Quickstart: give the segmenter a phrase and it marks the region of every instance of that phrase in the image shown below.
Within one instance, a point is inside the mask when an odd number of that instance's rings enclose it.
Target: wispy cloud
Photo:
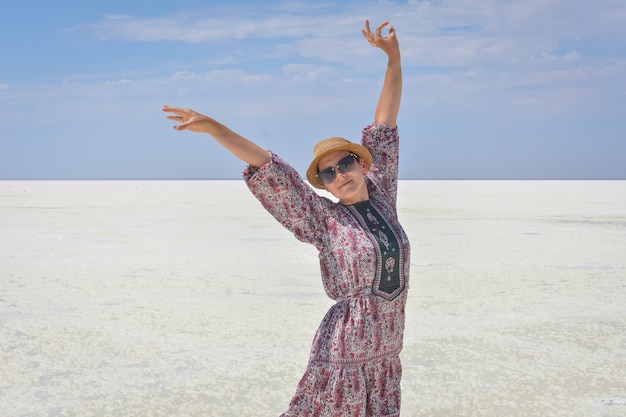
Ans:
[[[431,48],[423,48],[421,60],[441,61],[444,55],[451,64],[476,62],[486,56],[500,54],[504,63],[512,55],[533,55],[550,52],[563,40],[604,34],[624,38],[621,26],[626,19],[626,3],[615,1],[577,4],[575,8],[567,1],[490,2],[476,0],[460,3],[446,0],[435,3],[410,1],[404,4],[394,4],[392,21],[398,28],[403,43],[432,44]],[[331,14],[322,7],[315,10],[315,14],[308,13],[311,6],[305,3],[293,3],[289,9],[284,5],[266,10],[262,8],[231,9],[228,16],[215,17],[209,9],[182,13],[166,17],[142,17],[123,15],[106,16],[100,21],[83,25],[72,30],[89,31],[102,40],[120,40],[142,42],[166,41],[213,44],[247,39],[303,41],[309,54],[317,56],[332,53],[334,49],[325,40],[334,41],[336,45],[354,36],[355,28],[360,26],[363,16],[374,9],[371,3],[364,3],[361,11],[355,15],[353,7],[339,12],[335,10]],[[320,48],[318,53],[310,51],[311,46]]]
[[[328,16],[302,15],[302,11],[274,12],[270,9],[250,9],[251,5],[244,8],[229,8],[227,17],[222,13],[216,18],[211,10],[195,12],[183,12],[167,17],[142,17],[126,15],[107,15],[100,21],[69,28],[69,32],[91,32],[98,38],[104,40],[119,40],[152,42],[165,40],[195,43],[225,41],[247,39],[266,39],[297,38],[309,36],[336,36],[340,33],[354,32],[354,27],[335,26],[329,32]]]

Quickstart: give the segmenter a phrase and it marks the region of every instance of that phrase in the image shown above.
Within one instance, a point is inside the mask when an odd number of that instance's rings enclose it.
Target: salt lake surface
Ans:
[[[332,302],[322,292],[315,249],[296,240],[267,214],[240,181],[0,181],[0,417],[277,416],[285,409],[304,370],[314,332]],[[403,359],[403,416],[458,416],[625,417],[626,409],[626,181],[400,181],[399,216],[412,242],[412,270]]]

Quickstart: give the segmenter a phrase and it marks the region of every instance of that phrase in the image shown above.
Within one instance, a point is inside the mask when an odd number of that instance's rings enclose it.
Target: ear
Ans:
[[[361,166],[363,175],[367,174],[367,173],[369,170],[369,168],[366,163],[364,159],[359,159],[359,163]]]

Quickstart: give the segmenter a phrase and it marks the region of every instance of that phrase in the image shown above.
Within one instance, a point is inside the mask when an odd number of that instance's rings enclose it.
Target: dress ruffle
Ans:
[[[363,417],[367,416],[388,417],[396,417],[400,415],[400,382],[402,374],[401,362],[397,353],[375,360],[353,364],[333,364],[321,362],[310,363],[287,410],[281,417]]]

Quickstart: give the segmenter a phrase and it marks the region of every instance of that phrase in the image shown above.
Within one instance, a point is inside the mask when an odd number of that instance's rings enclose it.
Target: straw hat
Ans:
[[[364,160],[368,168],[368,170],[372,163],[372,157],[367,148],[359,144],[353,143],[342,137],[332,137],[321,141],[314,146],[314,157],[306,172],[307,179],[312,186],[319,189],[325,189],[324,184],[317,178],[318,168],[318,163],[321,158],[335,151],[347,151],[356,154],[359,158]]]

